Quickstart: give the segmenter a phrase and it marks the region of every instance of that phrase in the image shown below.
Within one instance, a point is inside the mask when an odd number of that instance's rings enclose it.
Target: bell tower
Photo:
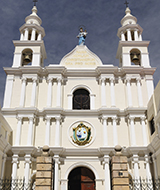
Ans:
[[[41,26],[42,22],[38,15],[37,14],[37,9],[36,5],[34,5],[32,10],[32,14],[26,17],[25,21],[26,23],[22,26],[20,27],[20,31],[21,35],[20,36],[20,40],[13,41],[15,48],[13,63],[12,67],[22,67],[26,65],[35,66],[43,66],[43,62],[45,58],[46,60],[46,54],[43,38],[45,36],[45,32],[43,27]]]
[[[122,18],[121,23],[122,27],[119,28],[118,31],[117,35],[120,39],[116,58],[119,59],[119,65],[120,67],[131,66],[135,65],[146,68],[150,68],[151,67],[150,64],[148,50],[149,41],[143,41],[142,38],[142,34],[143,30],[140,25],[137,24],[137,18],[135,17],[131,14],[131,11],[127,5],[125,13],[127,14]]]

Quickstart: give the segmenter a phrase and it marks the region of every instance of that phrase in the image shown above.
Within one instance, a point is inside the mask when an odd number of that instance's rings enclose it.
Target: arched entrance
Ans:
[[[95,190],[95,176],[91,170],[85,167],[78,167],[74,169],[70,172],[68,179],[68,190]]]

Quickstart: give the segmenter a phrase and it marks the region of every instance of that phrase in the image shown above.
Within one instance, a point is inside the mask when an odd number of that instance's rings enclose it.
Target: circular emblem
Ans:
[[[77,127],[73,128],[73,136],[71,136],[73,142],[79,145],[83,145],[88,144],[91,140],[92,139],[91,134],[91,128],[86,126],[82,123],[80,123]]]

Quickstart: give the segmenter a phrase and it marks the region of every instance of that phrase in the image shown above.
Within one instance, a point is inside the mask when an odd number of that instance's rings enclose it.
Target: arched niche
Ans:
[[[130,56],[132,66],[133,65],[137,65],[141,66],[141,54],[140,50],[135,48],[136,49],[132,49],[130,52]]]
[[[27,48],[28,49],[24,49],[22,52],[22,65],[21,63],[22,66],[27,65],[31,65],[33,57],[33,51],[32,50]]]

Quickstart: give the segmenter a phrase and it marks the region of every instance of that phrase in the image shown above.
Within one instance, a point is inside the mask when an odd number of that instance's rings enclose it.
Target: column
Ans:
[[[144,116],[142,117],[141,118],[142,131],[143,139],[143,145],[146,146],[148,145],[147,136],[148,138],[147,133],[146,129],[147,130],[146,128],[146,124],[145,123],[146,117]]]
[[[54,190],[58,190],[59,188],[59,178],[58,180],[59,173],[59,163],[60,165],[59,159],[59,155],[55,155],[54,157],[55,165],[55,170],[54,183]]]
[[[61,78],[57,78],[57,107],[61,107],[61,85],[62,79]]]
[[[142,34],[139,34],[139,41],[142,41]]]
[[[4,177],[5,165],[7,157],[7,155],[5,154],[3,154],[2,161],[1,175],[1,179],[5,178]]]
[[[130,29],[127,29],[127,35],[128,41],[132,41],[131,33]]]
[[[61,179],[61,190],[67,190],[68,186],[68,180],[66,179]]]
[[[130,116],[129,119],[129,126],[130,140],[131,146],[136,146],[136,138],[135,133],[134,120],[135,118]]]
[[[50,123],[51,117],[46,117],[46,130],[45,141],[45,145],[51,146],[50,145]]]
[[[142,95],[141,82],[141,78],[139,77],[137,78],[136,79],[137,83],[138,97],[139,107],[143,107],[143,100]]]
[[[109,155],[105,155],[104,158],[104,162],[103,162],[105,170],[105,190],[111,190],[110,177],[110,172],[109,163],[110,159]]]
[[[152,155],[153,164],[154,168],[154,177],[156,181],[158,178],[158,172],[157,163],[157,159],[155,155]]]
[[[18,159],[19,158],[18,154],[14,154],[12,157],[12,178],[13,180],[17,178],[17,174],[18,162],[19,164]]]
[[[152,179],[150,168],[149,160],[149,156],[146,154],[144,158],[145,158],[146,170],[146,175],[147,179],[150,179],[148,180]]]
[[[138,30],[135,30],[134,33],[134,37],[135,41],[139,41],[138,32]]]
[[[148,99],[149,101],[154,92],[153,78],[153,76],[147,75],[146,78],[147,89],[148,95]]]
[[[32,90],[31,103],[31,107],[35,107],[36,99],[37,83],[37,78],[32,78],[33,81]]]
[[[108,146],[108,138],[107,125],[107,121],[108,117],[104,116],[102,117],[103,127],[103,146]]]
[[[90,108],[91,110],[95,109],[95,95],[94,94],[90,94]]]
[[[23,77],[22,80],[21,94],[20,101],[20,107],[24,107],[25,101],[26,85],[27,79],[28,78]]]
[[[101,105],[102,107],[106,107],[106,96],[105,83],[106,77],[105,79],[104,77],[100,79],[101,83]]]
[[[114,146],[118,145],[118,141],[117,128],[117,117],[115,116],[113,117],[112,118],[113,132],[113,144]]]
[[[134,177],[135,179],[139,179],[139,158],[138,154],[134,154],[132,158],[133,162],[132,160],[134,172]]]
[[[35,118],[31,117],[29,119],[29,124],[28,137],[27,144],[28,146],[32,146],[33,144],[33,123],[34,119]]]
[[[121,32],[121,41],[125,41],[125,37],[124,32]]]
[[[72,94],[69,94],[67,95],[68,99],[68,109],[70,109],[71,110],[73,106],[72,100],[73,96]]]
[[[131,79],[130,78],[126,78],[127,94],[128,104],[129,107],[132,107],[132,99],[131,88],[131,84],[130,86]]]
[[[5,108],[10,108],[12,95],[12,92],[14,80],[14,75],[7,75],[7,77],[5,89],[4,101],[3,106]]]
[[[18,122],[17,127],[16,138],[15,142],[15,146],[19,146],[20,145],[21,135],[22,121],[22,117],[17,117]]]
[[[31,37],[31,41],[35,41],[36,37],[36,29],[34,28],[33,27]]]
[[[52,84],[53,78],[49,78],[47,79],[48,85],[48,89],[47,102],[47,107],[51,107],[52,105]]]
[[[60,146],[60,137],[61,139],[60,134],[60,125],[61,117],[59,116],[54,118],[56,119],[56,128],[55,141],[55,146],[58,147]]]
[[[42,34],[40,32],[38,35],[37,41],[41,41],[42,39]]]
[[[20,42],[21,41],[24,39],[24,35],[22,31],[20,38]]]
[[[30,154],[26,154],[25,157],[25,169],[24,178],[25,176],[24,190],[28,190],[29,179],[30,171],[31,157],[31,155]]]
[[[115,107],[115,93],[114,84],[115,80],[114,77],[110,77],[112,78],[109,78],[110,82],[111,94],[111,107]]]
[[[24,34],[24,40],[28,40],[28,35],[29,33],[28,28],[26,28]]]

